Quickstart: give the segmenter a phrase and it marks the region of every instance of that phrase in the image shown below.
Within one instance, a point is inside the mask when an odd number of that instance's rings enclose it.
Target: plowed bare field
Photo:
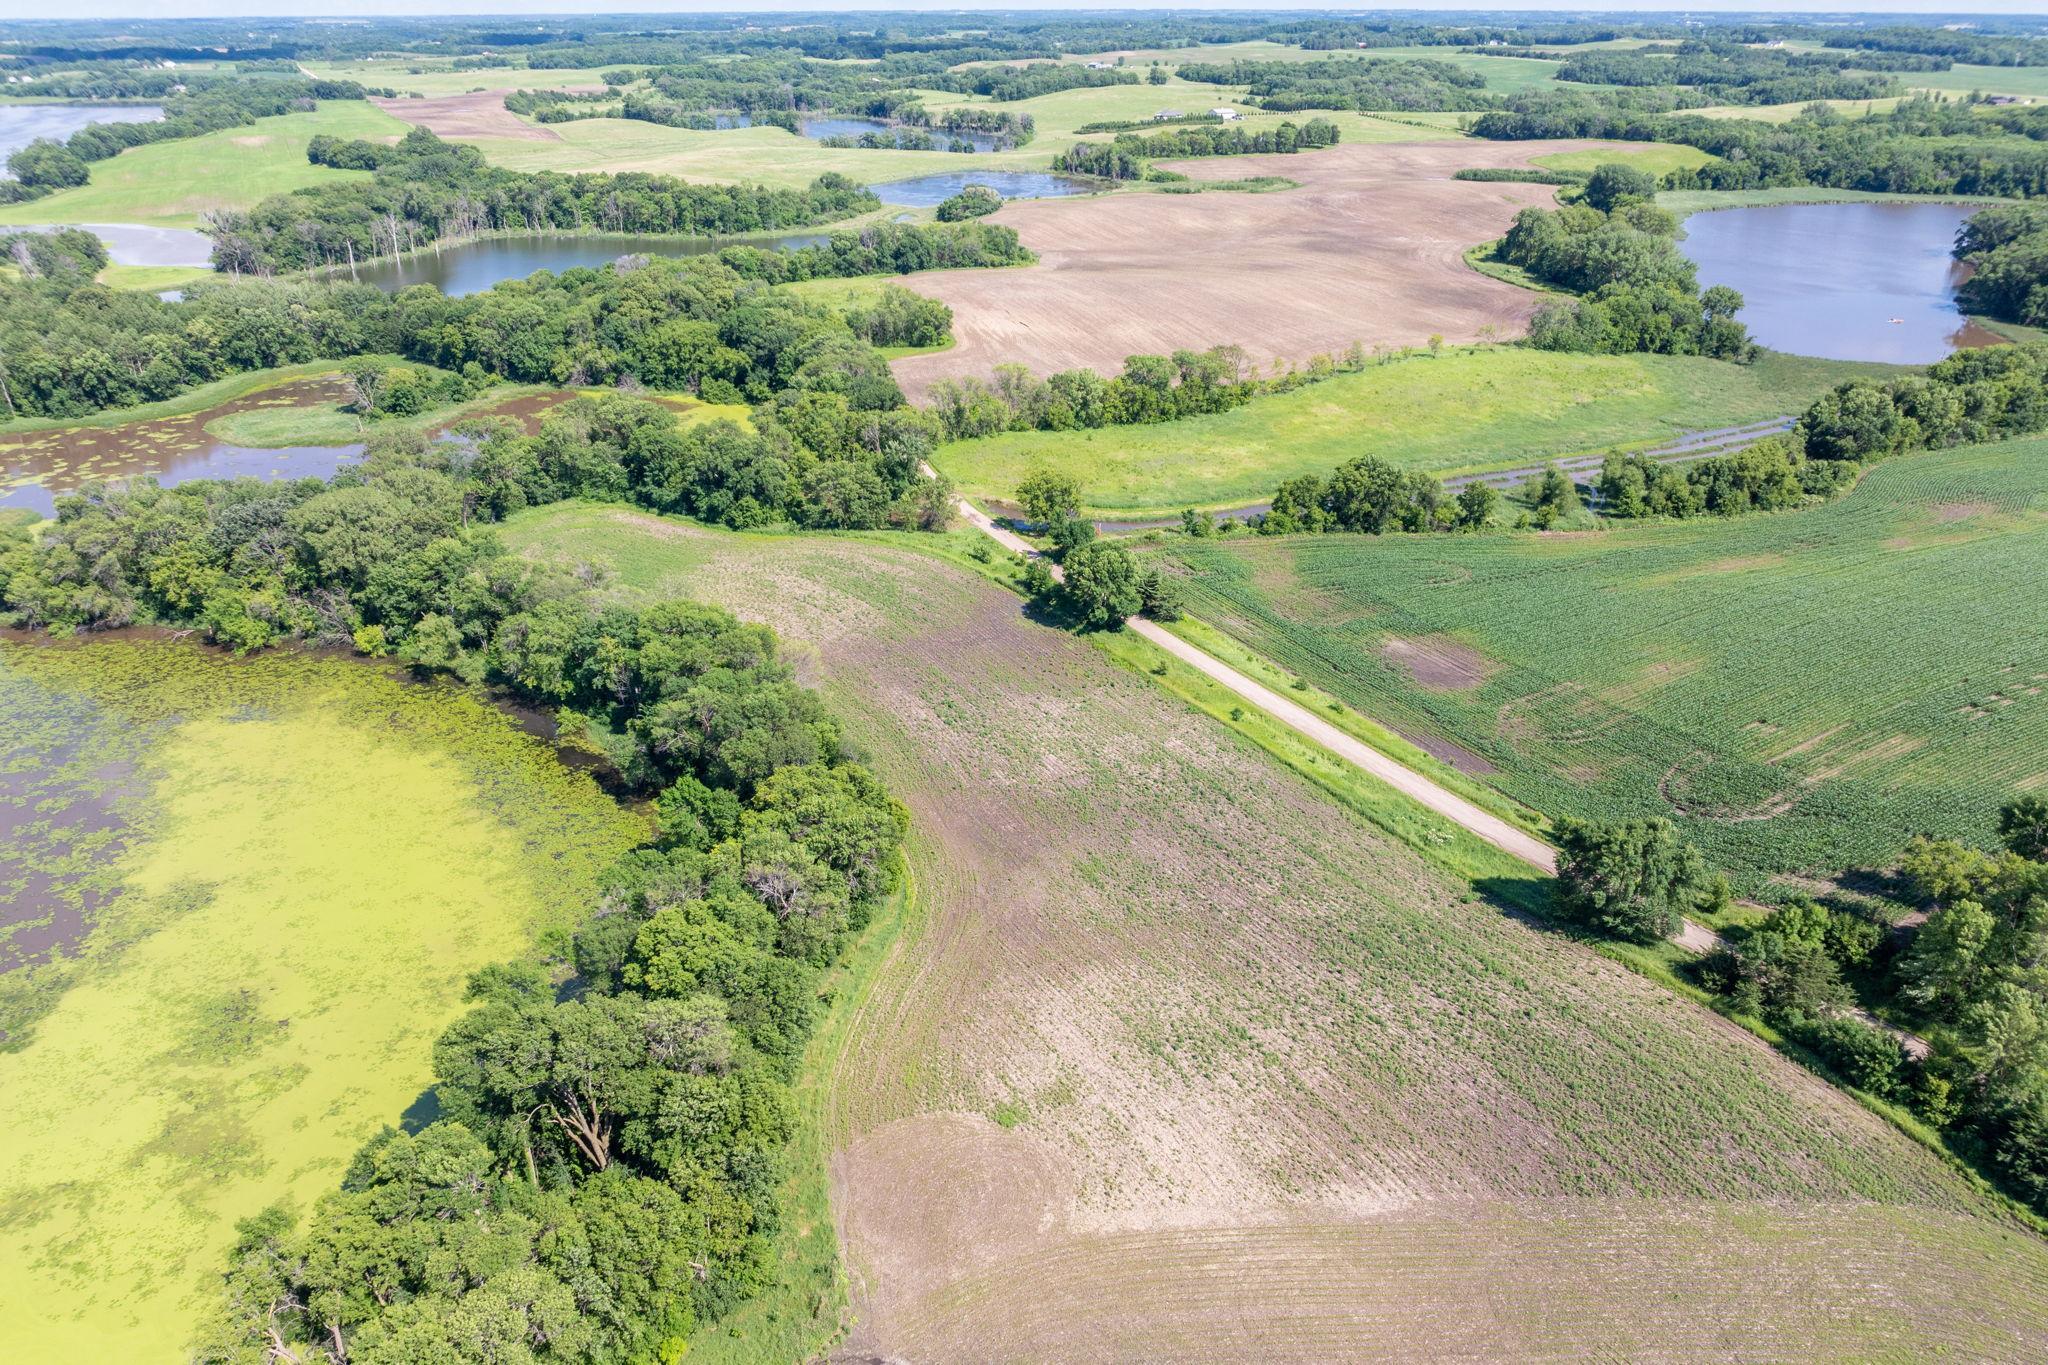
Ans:
[[[507,536],[529,553],[603,568],[621,596],[690,595],[776,627],[877,768],[911,806],[918,908],[848,1030],[823,1115],[854,1310],[845,1360],[1811,1359],[2030,1358],[2048,1351],[2048,1244],[2004,1220],[1929,1152],[1743,1033],[1601,958],[1506,915],[1240,740],[1076,638],[1031,622],[1012,596],[905,547],[843,537],[730,536],[614,509],[578,507],[522,515]]]
[[[498,138],[531,141],[560,141],[558,134],[549,127],[524,121],[504,107],[505,89],[421,99],[403,98],[373,98],[371,103],[404,122],[428,129],[444,139]]]
[[[1168,167],[1203,182],[1282,175],[1302,188],[1276,193],[1130,194],[1103,198],[1012,201],[991,220],[1015,228],[1041,261],[1022,270],[948,272],[905,277],[901,282],[954,307],[957,345],[943,352],[896,361],[894,370],[907,391],[921,398],[939,377],[987,376],[998,363],[1022,363],[1041,373],[1083,367],[1113,374],[1128,355],[1235,343],[1263,364],[1278,358],[1299,361],[1361,343],[1369,347],[1419,345],[1435,333],[1454,343],[1519,335],[1538,306],[1538,295],[1478,274],[1463,262],[1466,249],[1502,235],[1520,208],[1552,202],[1554,190],[1540,185],[1456,181],[1451,173],[1467,166],[1524,166],[1537,156],[1603,145],[1583,142],[1437,142],[1346,145],[1320,152],[1171,162]]]

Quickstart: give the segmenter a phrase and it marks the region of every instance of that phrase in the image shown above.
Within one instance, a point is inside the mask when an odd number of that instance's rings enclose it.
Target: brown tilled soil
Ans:
[[[1520,208],[1554,202],[1549,186],[1455,181],[1451,173],[1466,167],[1527,165],[1534,156],[1595,145],[1581,142],[1354,144],[1319,152],[1171,163],[1197,181],[1282,175],[1302,188],[1276,193],[1131,194],[1091,199],[1016,201],[991,220],[1015,228],[1041,259],[1034,268],[915,275],[900,282],[954,307],[957,344],[944,352],[899,359],[892,367],[907,391],[920,398],[939,377],[987,376],[998,363],[1022,363],[1040,373],[1083,367],[1113,374],[1128,355],[1237,343],[1263,364],[1278,358],[1299,362],[1362,342],[1366,347],[1420,345],[1435,333],[1454,343],[1520,334],[1538,305],[1540,296],[1476,273],[1463,261],[1464,250],[1502,235]]]
[[[875,767],[911,807],[916,906],[855,1014],[827,1086],[823,1125],[855,1316],[840,1358],[858,1362],[1641,1358],[1662,1360],[1926,1357],[1937,1343],[1974,1358],[2037,1358],[2048,1349],[2048,1247],[1993,1221],[1930,1153],[1739,1030],[1578,947],[1506,916],[1234,737],[1075,637],[1031,622],[1015,598],[909,551],[839,538],[736,538],[618,512],[645,540],[603,542],[641,590],[715,601],[774,626]],[[540,552],[574,559],[577,533],[563,523],[530,530]],[[657,552],[673,567],[646,581]]]
[[[559,135],[547,126],[525,122],[504,107],[505,90],[494,90],[431,98],[372,98],[372,104],[409,124],[426,128],[445,139],[455,140],[479,137],[559,142]]]
[[[1382,659],[1405,672],[1415,685],[1426,690],[1442,692],[1467,691],[1481,686],[1499,668],[1498,664],[1470,646],[1446,636],[1434,635],[1413,638],[1389,635],[1377,651]]]

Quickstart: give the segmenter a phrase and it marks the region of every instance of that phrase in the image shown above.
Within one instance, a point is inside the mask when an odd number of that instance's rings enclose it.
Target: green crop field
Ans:
[[[1263,654],[1400,730],[1450,740],[1493,769],[1500,789],[1553,816],[1669,816],[1748,887],[1781,872],[1820,873],[1890,861],[1913,831],[1936,831],[1988,842],[1996,803],[2048,782],[2048,635],[2037,607],[2048,569],[2048,442],[2035,440],[1902,458],[1876,467],[1850,496],[1822,508],[1722,522],[1624,527],[1586,534],[1175,541],[1158,552],[1186,572],[1193,611]]]
[[[600,870],[647,827],[504,715],[458,692],[406,684],[366,664],[291,652],[240,660],[175,641],[126,639],[78,645],[0,645],[0,921],[0,1004],[10,1036],[0,1056],[0,1091],[11,1098],[0,1149],[0,1303],[14,1360],[182,1360],[212,1309],[236,1222],[285,1197],[301,1209],[334,1184],[361,1142],[414,1107],[430,1075],[429,1046],[459,1007],[468,972],[513,954],[583,910]]]
[[[933,462],[972,496],[1010,498],[1022,477],[1040,465],[1071,473],[1080,483],[1089,509],[1105,516],[1245,505],[1268,496],[1282,479],[1327,470],[1366,453],[1433,474],[1500,468],[1622,444],[1649,445],[1688,430],[1708,429],[1797,413],[1829,385],[1874,368],[1772,354],[1747,367],[1703,359],[1639,355],[1606,357],[1483,346],[1408,357],[1253,402],[1227,413],[1161,424],[1082,431],[1010,433],[942,446]]]
[[[1899,79],[1911,88],[1938,91],[1952,95],[1963,95],[1976,92],[1992,95],[2002,94],[2035,101],[2048,99],[2048,68],[1974,65],[1958,63],[1945,73],[1915,72],[1899,73]]]
[[[1327,1359],[1333,1343],[1463,1340],[1509,1321],[1527,1355],[1561,1359],[1625,1341],[1621,1356],[1853,1358],[1954,1348],[1996,1357],[2039,1333],[2048,1257],[2033,1235],[1998,1219],[1936,1156],[1753,1040],[1615,965],[1508,915],[1269,755],[1250,732],[1204,718],[1178,700],[1194,671],[1153,661],[1128,634],[1092,643],[1032,621],[1015,597],[955,565],[960,537],[731,534],[611,506],[563,505],[518,514],[504,535],[523,554],[596,569],[604,591],[628,603],[689,595],[770,623],[911,813],[915,906],[826,1068],[818,1107],[853,1284],[853,1351],[889,1343],[907,1358],[972,1359],[993,1339],[1034,1360],[1096,1356],[1087,1341],[1118,1341],[1117,1359],[1174,1359],[1190,1334],[1245,1342],[1247,1359]],[[768,1359],[793,1325],[749,1313],[713,1358]],[[796,1325],[830,1316],[823,1287],[805,1292]],[[1489,1304],[1483,1328],[1459,1322],[1472,1293]],[[1858,1243],[1886,1247],[1884,1263],[1842,1255]],[[1491,1274],[1489,1246],[1516,1248]],[[1304,1303],[1306,1284],[1343,1289]]]
[[[366,178],[368,173],[315,166],[306,160],[307,144],[317,133],[346,138],[395,139],[407,132],[407,125],[362,101],[327,101],[314,111],[258,120],[255,124],[184,139],[132,148],[111,159],[91,164],[91,183],[27,203],[0,207],[0,224],[87,223],[138,223],[160,226],[197,227],[208,211],[247,208],[266,196],[333,181],[337,177]]]
[[[417,94],[431,98],[492,89],[564,89],[602,85],[603,68],[528,69],[512,67],[459,71],[448,69],[446,63],[432,60],[379,59],[364,61],[318,61],[301,63],[306,71],[317,78],[356,81],[368,87],[394,89],[404,94]]]

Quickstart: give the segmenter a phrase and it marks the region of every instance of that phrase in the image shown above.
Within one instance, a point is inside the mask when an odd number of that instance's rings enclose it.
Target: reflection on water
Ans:
[[[289,382],[186,416],[134,422],[110,428],[70,428],[0,437],[0,509],[25,508],[49,517],[57,497],[94,480],[117,480],[149,474],[166,487],[197,479],[248,477],[265,480],[327,477],[361,457],[362,442],[330,446],[249,447],[217,439],[206,428],[223,417],[256,409],[337,407],[345,401],[344,381],[334,375]],[[470,412],[467,417],[509,417],[531,433],[544,412],[573,395],[567,391],[551,391],[510,399]]]
[[[552,235],[480,239],[418,252],[398,261],[386,260],[357,268],[356,279],[392,291],[426,283],[453,297],[479,292],[507,279],[522,279],[539,270],[561,271],[576,267],[599,268],[625,255],[680,257],[713,254],[733,244],[786,250],[827,243],[828,234],[806,233],[772,237],[673,237],[624,234]],[[345,270],[336,278],[349,278]]]
[[[1051,173],[971,170],[928,175],[869,187],[887,204],[911,207],[926,207],[936,205],[970,185],[982,185],[993,189],[1007,199],[1061,197],[1089,193],[1095,188],[1087,182]]]
[[[1965,272],[1950,254],[1957,228],[1977,210],[1962,205],[1857,203],[1728,209],[1694,214],[1684,222],[1683,253],[1697,264],[1701,286],[1728,285],[1742,293],[1746,304],[1739,316],[1759,343],[1779,351],[1833,359],[1915,364],[1938,361],[1959,347],[1994,344],[1999,338],[1971,322],[1960,311],[1954,298]]]
[[[7,178],[3,167],[8,156],[40,138],[64,140],[91,123],[132,123],[160,121],[164,116],[161,106],[128,104],[59,104],[0,104],[0,178]]]

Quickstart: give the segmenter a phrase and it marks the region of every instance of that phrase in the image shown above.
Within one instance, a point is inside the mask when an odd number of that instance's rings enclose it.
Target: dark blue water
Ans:
[[[713,254],[733,244],[785,250],[826,243],[828,234],[806,233],[772,237],[671,237],[618,234],[567,235],[481,239],[418,252],[399,261],[386,260],[357,268],[356,278],[392,291],[426,283],[453,297],[479,292],[505,280],[524,278],[539,270],[559,272],[574,267],[600,267],[628,255],[680,257]],[[349,279],[348,271],[334,272],[329,278]]]
[[[970,185],[982,185],[993,189],[1007,199],[1028,199],[1070,196],[1092,192],[1094,186],[1084,181],[1044,172],[982,171],[967,170],[929,175],[869,187],[887,204],[914,207],[934,206]]]
[[[1957,228],[1978,210],[1969,206],[1927,203],[1850,203],[1740,208],[1696,213],[1685,220],[1681,250],[1697,265],[1700,286],[1727,285],[1742,293],[1746,304],[1738,316],[1760,344],[1787,353],[1842,360],[1921,364],[1940,360],[1960,347],[1991,344],[1998,339],[1963,316],[1955,297],[1964,272],[1950,254]]]

